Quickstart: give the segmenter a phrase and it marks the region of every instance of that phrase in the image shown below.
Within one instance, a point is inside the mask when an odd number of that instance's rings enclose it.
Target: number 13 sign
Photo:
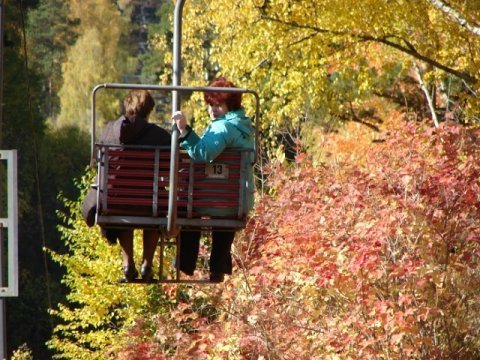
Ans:
[[[214,164],[206,164],[205,167],[205,175],[207,178],[222,179],[228,179],[229,173],[229,169],[227,164],[220,164],[216,163]]]

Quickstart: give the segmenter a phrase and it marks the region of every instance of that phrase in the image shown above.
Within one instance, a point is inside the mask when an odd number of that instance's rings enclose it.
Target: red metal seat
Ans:
[[[98,153],[98,168],[99,180],[97,224],[106,227],[151,228],[164,228],[167,223],[169,201],[170,147],[160,147],[104,145],[97,145]],[[251,165],[250,154],[251,150],[239,149],[229,149],[223,153],[212,163],[201,163],[193,161],[186,152],[180,151],[177,181],[174,191],[177,199],[175,213],[177,225],[186,228],[202,229],[216,227],[236,229],[245,227],[247,213],[246,198],[246,167]]]

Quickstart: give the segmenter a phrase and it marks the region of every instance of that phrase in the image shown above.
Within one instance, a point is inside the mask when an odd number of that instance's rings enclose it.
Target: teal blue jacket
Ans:
[[[245,109],[239,109],[228,112],[221,117],[214,119],[200,138],[194,131],[190,130],[185,137],[180,139],[181,145],[188,153],[191,158],[197,161],[206,162],[211,162],[227,148],[241,148],[254,149],[255,145],[255,132],[250,118],[245,116]],[[246,195],[247,209],[249,210],[253,207],[254,191],[253,169],[251,165],[253,162],[253,152],[247,170],[246,182],[247,197]],[[213,215],[230,215],[227,210],[227,213]]]

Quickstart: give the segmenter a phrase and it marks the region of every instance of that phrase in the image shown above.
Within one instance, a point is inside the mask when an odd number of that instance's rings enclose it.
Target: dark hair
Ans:
[[[241,108],[242,98],[242,93],[210,92],[204,92],[204,98],[205,102],[210,105],[218,105],[224,103],[227,105],[229,111],[234,110]],[[210,87],[235,87],[235,85],[224,77],[218,77],[210,82],[208,85]]]
[[[128,117],[133,117],[138,116],[146,119],[149,115],[155,106],[155,102],[149,91],[145,90],[139,90],[135,89],[129,91],[124,100],[125,114]]]

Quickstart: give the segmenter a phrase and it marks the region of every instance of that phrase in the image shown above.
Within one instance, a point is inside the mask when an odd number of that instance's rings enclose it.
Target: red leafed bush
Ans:
[[[480,149],[480,135],[479,131],[451,125],[428,131],[414,123],[403,123],[401,127],[392,130],[386,142],[371,147],[363,165],[347,162],[334,166],[314,167],[304,160],[292,169],[277,169],[272,185],[277,194],[261,200],[246,235],[255,243],[254,251],[244,252],[243,261],[247,282],[244,296],[237,294],[234,299],[237,317],[233,317],[226,338],[233,334],[241,339],[256,339],[256,346],[239,343],[239,351],[250,351],[249,359],[261,355],[303,359],[332,357],[357,359],[400,358],[439,359],[471,359],[480,357]],[[239,289],[245,279],[241,277],[233,280]]]
[[[302,155],[294,166],[274,168],[270,186],[272,195],[258,199],[255,213],[242,237],[237,239],[235,253],[237,268],[225,284],[213,287],[184,289],[178,307],[157,324],[157,333],[167,333],[176,340],[169,348],[173,358],[270,359],[480,359],[480,168],[479,131],[451,125],[432,130],[412,123],[404,123],[391,131],[385,142],[371,145],[362,164],[347,160],[315,167]]]

